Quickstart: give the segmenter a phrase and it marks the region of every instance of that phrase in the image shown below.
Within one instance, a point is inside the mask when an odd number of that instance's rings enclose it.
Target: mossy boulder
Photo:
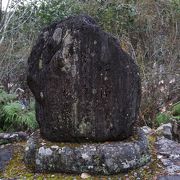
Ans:
[[[92,18],[88,16],[81,15],[79,16],[74,16],[53,24],[43,30],[33,48],[28,61],[28,76],[27,80],[30,88],[36,99],[36,110],[37,120],[40,126],[41,135],[45,138],[52,141],[67,142],[71,142],[94,141],[98,142],[120,140],[130,137],[132,133],[133,126],[137,118],[140,103],[141,91],[140,80],[138,68],[133,59],[121,49],[120,44],[117,39],[102,30]]]

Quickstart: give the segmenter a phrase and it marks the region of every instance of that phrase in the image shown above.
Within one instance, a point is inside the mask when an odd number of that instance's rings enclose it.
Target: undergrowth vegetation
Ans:
[[[112,34],[118,38],[121,46],[126,52],[130,54],[139,66],[142,82],[142,97],[139,121],[139,125],[147,125],[152,127],[157,125],[157,114],[161,120],[158,120],[161,124],[161,121],[166,122],[164,114],[172,105],[180,100],[180,80],[179,65],[180,53],[179,49],[180,45],[179,21],[180,17],[180,0],[93,0],[89,1],[85,0],[55,0],[51,1],[47,0],[42,1],[36,0],[31,1],[21,0],[17,2],[12,0],[15,4],[16,9],[9,13],[9,16],[7,12],[2,12],[1,24],[0,45],[0,83],[9,91],[8,84],[12,82],[19,85],[23,89],[28,89],[26,85],[26,62],[31,48],[41,29],[54,21],[58,21],[71,15],[83,14],[87,14],[93,17],[104,30]],[[2,21],[4,17],[11,17],[8,22]],[[28,119],[33,118],[29,114]]]
[[[161,112],[156,115],[156,120],[155,118],[156,122],[157,126],[158,126],[162,124],[170,122],[170,121],[175,119],[176,120],[180,122],[180,102],[176,102],[178,103],[172,105],[169,110],[165,112]]]
[[[14,94],[9,94],[4,91],[5,90],[0,89],[0,130],[2,131],[6,131],[11,132],[9,131],[25,130],[29,130],[31,131],[37,128],[38,127],[37,122],[35,118],[35,114],[34,105],[32,102],[28,107],[29,108],[24,108],[17,99],[16,95]]]

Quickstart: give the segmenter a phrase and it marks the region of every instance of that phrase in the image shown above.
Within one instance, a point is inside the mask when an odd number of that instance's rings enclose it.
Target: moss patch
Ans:
[[[23,143],[16,143],[14,146],[14,154],[12,159],[4,172],[3,171],[0,175],[1,179],[2,177],[7,179],[10,178],[14,178],[23,179],[25,178],[29,180],[35,180],[33,179],[41,180],[46,179],[61,180],[75,180],[73,179],[79,180],[81,179],[80,175],[72,175],[57,173],[46,174],[44,173],[33,173],[28,169],[25,166],[23,162],[23,155],[26,142]],[[129,171],[129,173],[122,173],[117,175],[111,176],[92,176],[88,179],[99,180],[99,179],[103,180],[107,180],[108,178],[112,180],[116,180],[120,178],[124,179],[128,179],[133,180],[138,178],[136,177],[142,178],[140,179],[146,180],[153,179],[164,172],[164,169],[160,166],[162,166],[161,162],[157,159],[156,152],[156,148],[155,150],[154,144],[156,140],[156,136],[155,135],[151,135],[148,139],[149,139],[149,146],[151,153],[152,157],[152,161],[150,163],[143,167],[141,167],[137,169]]]

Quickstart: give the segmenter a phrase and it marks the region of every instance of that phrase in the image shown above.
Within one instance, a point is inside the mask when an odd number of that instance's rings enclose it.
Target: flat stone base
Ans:
[[[38,131],[32,134],[27,142],[24,159],[27,166],[31,168],[35,172],[51,172],[72,173],[79,174],[85,172],[92,174],[98,174],[107,175],[116,174],[122,172],[126,172],[130,169],[133,169],[144,165],[151,160],[148,148],[148,142],[144,132],[138,128],[136,137],[133,139],[125,141],[114,142],[96,143],[85,143],[81,144],[63,143],[54,143],[41,139]]]

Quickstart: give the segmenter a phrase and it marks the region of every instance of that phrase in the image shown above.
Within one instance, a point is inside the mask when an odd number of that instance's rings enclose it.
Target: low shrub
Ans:
[[[163,112],[157,114],[155,119],[156,125],[160,126],[159,125],[167,123],[171,121],[171,119],[173,119],[180,120],[180,102],[179,102],[177,103],[176,103],[171,106],[169,111]]]
[[[163,124],[168,123],[170,120],[171,116],[169,114],[165,113],[159,113],[156,117],[156,122],[159,127],[162,123]]]
[[[31,102],[28,108],[24,108],[17,100],[17,97],[13,94],[9,94],[2,90],[0,92],[0,127],[1,131],[11,131],[28,130],[32,131],[36,129],[38,126],[35,116],[34,103]]]
[[[180,102],[177,103],[173,106],[172,111],[173,116],[179,116],[180,118]]]

